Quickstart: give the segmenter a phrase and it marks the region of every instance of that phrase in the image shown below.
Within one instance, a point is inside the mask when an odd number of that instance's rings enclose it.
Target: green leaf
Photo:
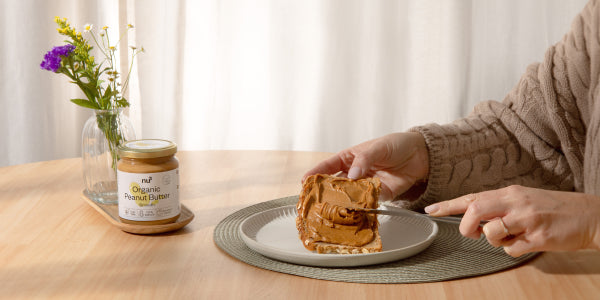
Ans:
[[[109,84],[106,89],[104,95],[103,94],[102,98],[110,99],[110,96],[112,92],[112,88],[111,88],[110,84]]]
[[[71,99],[70,101],[80,106],[93,109],[100,109],[100,108],[97,104],[85,99],[81,99],[77,98],[79,99]]]
[[[84,93],[89,100],[89,102],[93,103],[95,106],[99,106],[94,102],[91,101],[97,97],[94,96],[95,94],[93,89],[90,90],[88,87],[88,84],[86,84],[80,81],[76,81],[77,84]]]
[[[122,99],[117,100],[117,106],[120,107],[127,107],[129,106],[129,102],[124,98],[120,98]]]

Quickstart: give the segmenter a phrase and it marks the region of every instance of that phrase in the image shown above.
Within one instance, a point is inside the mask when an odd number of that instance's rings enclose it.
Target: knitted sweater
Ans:
[[[490,101],[479,103],[468,117],[446,125],[430,124],[410,129],[421,133],[425,138],[429,153],[430,168],[426,189],[416,200],[405,203],[409,208],[420,209],[432,203],[470,193],[499,188],[515,184],[546,189],[581,192],[600,195],[600,63],[600,0],[591,0],[574,21],[570,32],[559,42],[547,50],[543,62],[530,65],[518,83],[502,102]]]

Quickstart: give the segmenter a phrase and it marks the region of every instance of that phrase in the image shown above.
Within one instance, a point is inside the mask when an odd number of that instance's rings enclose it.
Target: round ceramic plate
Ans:
[[[341,267],[360,266],[384,263],[394,261],[412,256],[426,249],[434,240],[438,231],[437,223],[425,217],[409,213],[399,216],[379,215],[379,231],[381,236],[383,248],[382,252],[365,254],[320,254],[307,250],[301,243],[295,223],[297,213],[295,205],[289,205],[260,212],[249,217],[241,223],[239,231],[242,239],[249,248],[267,257],[291,263],[314,266],[329,267]]]

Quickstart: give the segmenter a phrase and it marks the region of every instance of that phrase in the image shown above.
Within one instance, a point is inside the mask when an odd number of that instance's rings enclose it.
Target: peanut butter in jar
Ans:
[[[176,222],[180,215],[179,188],[179,163],[176,157],[177,147],[172,141],[154,139],[128,141],[119,146],[118,152],[120,156],[117,166],[118,200],[119,218],[124,223],[140,225],[158,225]]]

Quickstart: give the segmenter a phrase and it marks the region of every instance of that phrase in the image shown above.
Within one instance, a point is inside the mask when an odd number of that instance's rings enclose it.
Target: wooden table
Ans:
[[[195,213],[195,219],[183,229],[174,233],[152,236],[128,234],[113,226],[80,197],[83,187],[80,158],[34,163],[0,168],[0,298],[109,298],[238,299],[380,299],[384,298],[405,299],[474,299],[497,298],[522,299],[598,299],[600,295],[600,252],[545,253],[522,266],[490,275],[443,282],[416,284],[354,284],[311,279],[264,270],[238,261],[219,249],[212,240],[214,227],[226,216],[249,205],[299,193],[301,177],[306,170],[331,154],[325,153],[271,151],[208,151],[178,152],[181,174],[181,201]]]

